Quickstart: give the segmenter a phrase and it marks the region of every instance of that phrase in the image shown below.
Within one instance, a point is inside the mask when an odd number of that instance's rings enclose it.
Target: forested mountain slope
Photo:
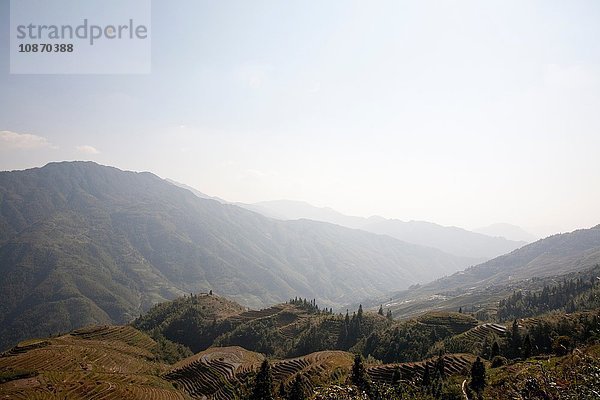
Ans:
[[[63,162],[29,170],[0,173],[0,294],[0,349],[29,336],[43,336],[93,323],[123,323],[131,320],[153,304],[185,293],[214,291],[236,299],[245,306],[259,307],[284,301],[296,295],[316,299],[323,305],[340,305],[358,298],[380,294],[457,271],[466,265],[466,260],[433,249],[408,244],[391,238],[314,221],[276,221],[238,207],[200,198],[150,173],[132,173],[87,162]]]
[[[373,300],[369,305],[374,307],[381,302],[388,303],[395,316],[408,316],[432,309],[449,309],[456,310],[460,307],[481,307],[494,302],[516,290],[527,289],[536,286],[535,282],[558,279],[573,273],[584,273],[588,275],[600,261],[600,225],[587,229],[581,229],[568,233],[555,235],[538,241],[505,255],[429,283]]]

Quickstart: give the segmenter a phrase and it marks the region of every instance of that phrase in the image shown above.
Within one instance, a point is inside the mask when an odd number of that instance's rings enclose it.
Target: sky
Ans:
[[[128,170],[148,171],[192,186],[205,193],[232,201],[251,202],[280,199],[300,200],[359,216],[379,215],[406,220],[422,220],[470,228],[501,222],[514,223],[539,233],[562,232],[600,224],[600,22],[599,1],[306,1],[152,1],[152,62],[150,75],[10,75],[9,70],[9,0],[0,0],[0,170],[24,169],[62,160],[90,160]]]

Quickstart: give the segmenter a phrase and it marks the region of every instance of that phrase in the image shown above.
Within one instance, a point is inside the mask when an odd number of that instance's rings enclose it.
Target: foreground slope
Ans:
[[[0,356],[0,398],[13,399],[58,399],[65,400],[88,399],[148,399],[152,400],[199,399],[231,400],[245,398],[243,394],[265,356],[239,347],[213,347],[171,365],[161,362],[157,353],[157,344],[147,336],[131,327],[123,326],[96,326],[79,330],[57,337],[24,342]],[[347,382],[354,356],[350,353],[341,351],[322,351],[295,358],[271,361],[271,371],[276,387],[283,385],[289,387],[295,377],[300,376],[305,393],[311,393],[316,387]],[[400,370],[405,380],[420,380],[426,365],[433,369],[436,359],[429,359],[422,362],[368,365],[366,371],[374,383],[390,383],[394,370]],[[445,355],[446,370],[448,375],[458,374],[465,375],[474,357],[468,354]]]
[[[182,400],[188,398],[185,394],[175,389],[171,383],[161,377],[162,373],[168,371],[169,366],[158,361],[153,351],[157,349],[157,344],[147,336],[130,327],[103,326],[75,331],[69,334],[53,338],[25,342],[0,357],[0,398],[13,399],[89,399],[93,398],[112,399],[133,399]]]
[[[239,398],[239,387],[247,384],[249,376],[258,369],[263,358],[260,354],[247,351],[239,347],[225,347],[223,348],[212,348],[197,354],[177,364],[165,377],[191,397],[195,399],[233,400]],[[351,353],[340,351],[322,351],[291,359],[271,361],[271,373],[276,387],[290,387],[294,378],[300,377],[304,393],[313,393],[317,387],[326,387],[332,384],[342,384],[348,381],[354,357]],[[421,381],[426,367],[433,370],[438,358],[410,363],[382,364],[367,365],[366,372],[371,381],[377,384],[383,383],[391,384],[394,371],[398,370],[406,381]],[[466,375],[475,357],[469,354],[454,354],[444,356],[446,375]]]
[[[484,399],[521,398],[592,399],[600,388],[600,369],[598,345],[600,338],[600,315],[597,309],[589,312],[563,313],[520,319],[508,325],[478,322],[470,315],[454,313],[427,313],[408,324],[401,322],[373,331],[364,344],[364,379],[370,381],[369,396],[341,397],[343,393],[357,393],[351,374],[357,364],[354,354],[343,351],[327,350],[307,353],[293,358],[269,357],[272,386],[278,400],[298,398],[291,394],[299,388],[307,399],[430,399],[434,398],[463,399],[463,391],[472,392],[471,367],[478,356],[484,360],[488,378]],[[29,340],[0,355],[0,399],[149,399],[153,400],[172,399],[227,400],[248,399],[265,355],[237,346],[211,347],[194,355],[181,356],[167,364],[165,348],[145,334],[129,326],[92,326],[52,338]],[[402,362],[407,352],[422,355]],[[385,361],[396,350],[395,361]],[[381,344],[368,350],[377,341]]]
[[[313,221],[275,221],[238,207],[200,198],[150,173],[132,173],[87,162],[64,162],[29,170],[0,173],[0,292],[4,295],[0,304],[0,349],[27,337],[42,336],[95,323],[126,323],[155,303],[187,293],[214,290],[237,300],[246,306],[258,307],[283,301],[295,295],[318,299],[322,305],[340,305],[357,298],[376,295],[458,270],[465,265],[465,260],[433,249],[412,245],[387,237]]]

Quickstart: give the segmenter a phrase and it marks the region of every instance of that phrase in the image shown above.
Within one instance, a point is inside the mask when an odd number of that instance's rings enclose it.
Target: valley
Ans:
[[[363,357],[364,378],[370,398],[413,399],[462,399],[462,382],[473,380],[471,369],[478,356],[484,360],[488,376],[484,398],[503,399],[504,393],[558,393],[562,399],[580,393],[592,393],[600,384],[593,372],[600,370],[600,350],[593,343],[600,338],[599,311],[580,311],[574,314],[556,313],[521,319],[517,325],[483,322],[468,314],[440,312],[423,314],[414,319],[396,322],[377,313],[357,311],[350,320],[350,340],[339,340],[348,329],[344,322],[347,318],[322,310],[314,303],[299,299],[258,311],[249,311],[229,300],[210,294],[197,294],[158,305],[131,326],[91,326],[51,337],[25,341],[0,356],[0,399],[76,399],[85,398],[120,399],[201,399],[230,400],[250,398],[262,366],[267,359],[274,398],[286,400],[294,389],[306,399],[341,398],[354,390],[353,399],[361,398],[353,387],[357,354]],[[580,380],[568,384],[559,377],[575,368]],[[540,376],[534,365],[544,365],[545,376]],[[318,340],[306,341],[316,330],[320,333]],[[528,378],[508,379],[517,371]],[[201,349],[193,354],[185,344]],[[556,347],[557,340],[562,340],[567,348]],[[268,338],[275,340],[270,345],[263,341]],[[180,336],[182,329],[189,335]],[[173,330],[173,325],[185,328]],[[412,336],[415,342],[406,342]]]
[[[154,304],[190,293],[216,291],[248,307],[260,308],[298,296],[315,299],[325,307],[342,307],[356,299],[372,297],[452,273],[470,265],[470,259],[451,255],[436,249],[410,244],[389,237],[315,221],[276,221],[238,207],[199,197],[152,174],[128,172],[88,162],[63,162],[29,170],[0,172],[0,288],[6,299],[0,305],[0,350],[29,337],[65,332],[90,324],[125,324],[146,311]]]
[[[597,379],[600,330],[600,226],[551,236],[473,266],[473,256],[453,254],[392,237],[315,220],[277,220],[180,187],[149,173],[133,173],[91,163],[53,163],[38,169],[0,173],[0,287],[4,296],[0,310],[0,399],[208,399],[212,400],[441,399],[502,399],[505,392],[516,398],[583,398],[600,389]],[[576,383],[564,379],[575,370],[578,375]]]

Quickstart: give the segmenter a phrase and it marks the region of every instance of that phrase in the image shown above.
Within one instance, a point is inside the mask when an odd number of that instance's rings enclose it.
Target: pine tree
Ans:
[[[425,367],[424,373],[423,373],[421,385],[424,387],[429,387],[431,383],[431,378],[430,373],[429,364],[426,364]]]
[[[393,320],[393,317],[391,309],[388,309],[387,314],[386,316],[388,320]]]
[[[428,389],[428,392],[436,399],[440,399],[442,398],[443,386],[443,378],[439,370],[436,369],[431,383]]]
[[[395,385],[399,384],[401,380],[401,372],[399,367],[396,367],[394,370],[392,377],[392,384]]]
[[[384,313],[382,305],[380,305],[380,307],[378,311],[378,314],[382,316],[384,315]]]
[[[471,370],[471,383],[470,385],[473,390],[479,394],[481,394],[486,384],[486,372],[484,364],[478,356],[476,360],[472,365]]]
[[[512,325],[511,331],[510,342],[510,349],[511,357],[516,358],[520,356],[522,343],[517,320],[515,319]]]
[[[366,370],[363,364],[363,360],[361,354],[356,354],[354,360],[354,364],[353,364],[350,378],[352,383],[364,392],[369,393],[370,391],[370,382],[367,377]]]
[[[529,334],[528,333],[523,341],[522,350],[522,355],[524,358],[528,358],[531,356],[532,352],[532,346],[531,339]]]
[[[262,363],[259,371],[255,379],[254,388],[251,395],[250,400],[274,400],[272,389],[272,380],[269,362],[266,358]]]
[[[444,355],[442,351],[440,351],[435,367],[437,371],[442,379],[445,377],[445,360]]]
[[[302,379],[300,374],[297,374],[292,384],[289,395],[288,400],[304,400],[306,399],[303,387],[302,386]]]
[[[490,356],[492,360],[495,357],[500,355],[500,349],[499,345],[497,341],[494,341],[491,348],[491,352]]]
[[[490,347],[488,336],[485,336],[482,346],[482,348],[480,356],[487,359],[491,359],[491,345]]]
[[[282,399],[287,399],[287,393],[286,391],[284,382],[283,381],[280,383],[279,390],[279,397]]]

